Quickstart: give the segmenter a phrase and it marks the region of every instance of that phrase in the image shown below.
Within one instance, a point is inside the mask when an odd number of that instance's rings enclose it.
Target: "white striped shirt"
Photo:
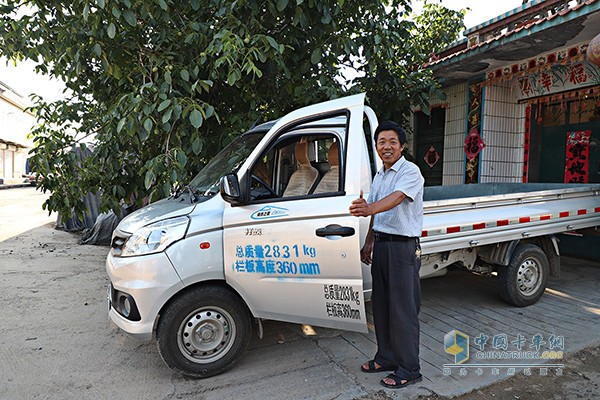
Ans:
[[[373,222],[373,230],[383,233],[413,237],[421,237],[423,222],[423,190],[424,180],[418,167],[413,163],[408,161],[402,156],[394,165],[385,172],[383,166],[375,175],[367,202],[372,203],[380,200],[396,191],[404,193],[406,197],[400,204],[387,211],[375,214]]]

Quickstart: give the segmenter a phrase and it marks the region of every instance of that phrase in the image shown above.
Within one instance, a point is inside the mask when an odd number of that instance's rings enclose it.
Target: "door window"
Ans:
[[[284,199],[311,196],[326,193],[336,193],[340,191],[340,171],[339,162],[340,158],[339,139],[334,133],[310,133],[312,134],[283,135],[278,141],[259,157],[250,170],[250,202],[265,200]]]

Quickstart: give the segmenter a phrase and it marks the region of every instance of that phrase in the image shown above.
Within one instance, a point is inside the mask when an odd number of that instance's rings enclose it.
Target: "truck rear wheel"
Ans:
[[[219,374],[231,369],[244,353],[250,340],[251,330],[251,319],[248,309],[234,292],[219,286],[206,286],[195,288],[181,295],[169,304],[160,317],[157,328],[158,350],[165,363],[171,368],[187,376],[195,378],[205,378]]]
[[[531,244],[519,244],[513,252],[509,266],[505,267],[500,267],[498,271],[498,279],[500,294],[504,300],[516,306],[523,307],[536,303],[544,293],[548,279],[549,269],[549,263],[546,254],[538,246]]]

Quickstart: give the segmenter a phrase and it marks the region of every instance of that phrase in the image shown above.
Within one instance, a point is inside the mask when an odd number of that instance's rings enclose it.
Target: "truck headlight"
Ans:
[[[186,217],[178,217],[157,222],[143,227],[134,232],[126,241],[122,249],[121,257],[136,256],[161,252],[173,243],[183,238],[187,230],[190,220]]]

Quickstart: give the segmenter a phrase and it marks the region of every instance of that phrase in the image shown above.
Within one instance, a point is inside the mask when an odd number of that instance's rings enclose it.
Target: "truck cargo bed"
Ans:
[[[555,184],[533,183],[494,183],[484,184],[426,187],[424,195],[424,226],[421,240],[424,254],[479,246],[487,244],[569,231],[596,226],[600,226],[600,184]]]

